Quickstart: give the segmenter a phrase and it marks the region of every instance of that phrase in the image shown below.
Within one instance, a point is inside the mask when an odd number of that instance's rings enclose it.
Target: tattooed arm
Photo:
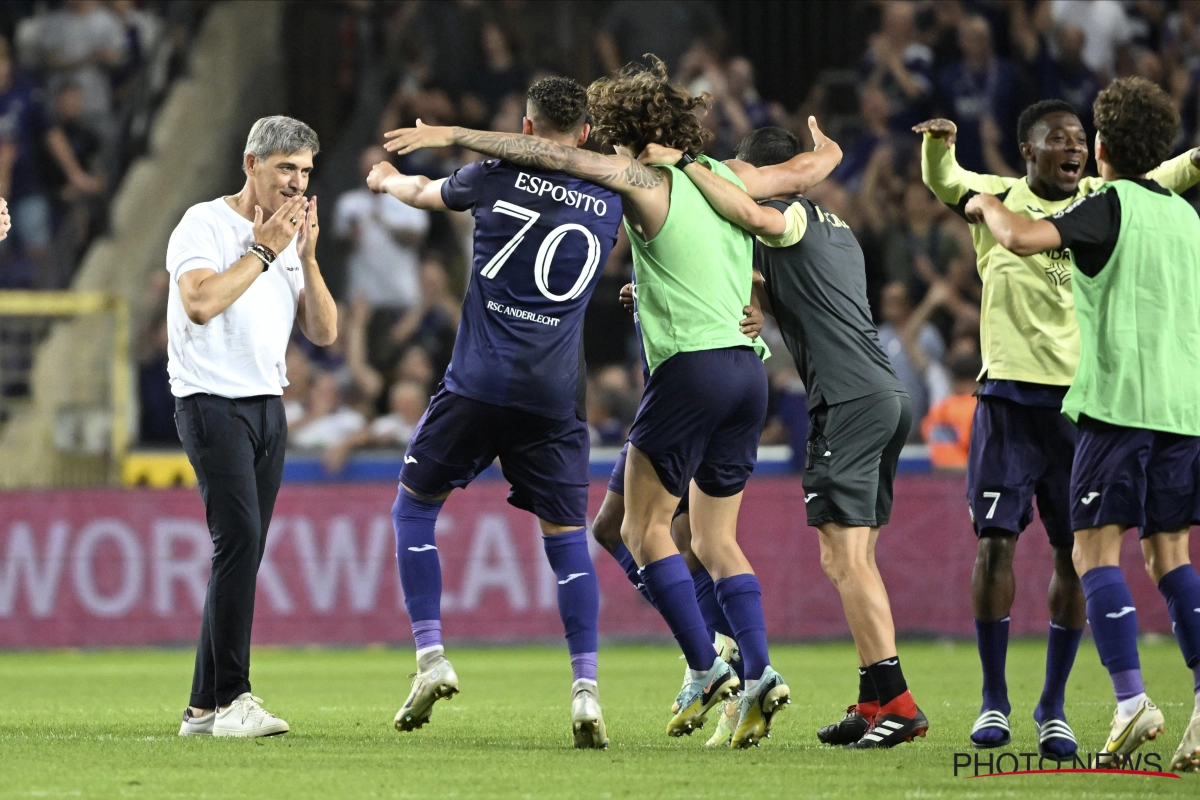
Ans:
[[[669,208],[670,186],[665,171],[643,165],[631,157],[617,154],[605,155],[530,135],[486,132],[457,127],[426,126],[418,121],[417,127],[391,131],[385,134],[385,148],[401,155],[420,149],[459,146],[520,166],[538,170],[562,172],[603,186],[621,195],[625,201],[626,214],[646,238],[652,238],[664,223]]]

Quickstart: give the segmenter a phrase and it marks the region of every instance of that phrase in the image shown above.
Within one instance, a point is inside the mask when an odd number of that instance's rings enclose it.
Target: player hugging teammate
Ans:
[[[1079,429],[1068,491],[1074,562],[1086,599],[1086,613],[1102,663],[1109,672],[1118,704],[1103,752],[1115,766],[1123,763],[1138,746],[1164,732],[1165,717],[1144,692],[1137,647],[1137,613],[1118,563],[1124,530],[1137,526],[1147,571],[1164,597],[1185,662],[1194,672],[1197,705],[1170,765],[1178,772],[1200,768],[1200,578],[1189,561],[1189,527],[1200,522],[1200,407],[1194,394],[1200,375],[1200,223],[1196,211],[1169,188],[1171,168],[1189,170],[1180,163],[1151,171],[1170,151],[1179,130],[1179,115],[1166,92],[1142,78],[1116,80],[1095,100],[1096,157],[1103,184],[1045,219],[1015,214],[1008,199],[990,193],[971,196],[962,209],[970,221],[984,225],[999,246],[1019,257],[1070,249],[1071,279],[1079,336],[1078,365],[1061,410]]]

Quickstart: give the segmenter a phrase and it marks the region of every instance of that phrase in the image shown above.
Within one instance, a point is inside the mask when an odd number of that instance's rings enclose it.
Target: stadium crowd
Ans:
[[[1140,75],[1164,86],[1184,116],[1177,153],[1200,142],[1200,2],[1153,0],[982,0],[864,3],[875,21],[856,71],[857,114],[839,114],[838,75],[818,75],[804,101],[790,109],[757,91],[754,61],[724,43],[719,4],[702,2],[612,2],[600,16],[587,56],[575,58],[554,45],[555,32],[530,3],[426,2],[379,4],[348,1],[340,5],[346,40],[360,44],[337,75],[344,107],[354,104],[354,78],[366,57],[386,59],[391,82],[377,134],[421,120],[519,132],[526,86],[544,75],[567,71],[586,81],[650,51],[661,55],[678,81],[713,98],[706,118],[712,155],[728,159],[745,133],[765,125],[783,126],[809,142],[805,119],[813,113],[844,150],[843,163],[810,196],[849,223],[865,251],[870,296],[883,344],[914,402],[914,439],[927,441],[935,465],[963,467],[980,361],[978,309],[981,289],[968,228],[922,184],[916,122],[942,116],[958,124],[957,158],[966,169],[1003,175],[1025,173],[1016,140],[1016,118],[1025,106],[1044,97],[1071,101],[1089,127],[1092,99],[1113,76]],[[342,334],[331,348],[314,348],[297,336],[289,354],[287,404],[292,447],[322,452],[327,468],[337,473],[356,448],[403,448],[448,363],[459,315],[458,303],[469,269],[472,223],[470,215],[416,210],[360,186],[335,198],[330,228],[343,258]],[[594,444],[620,445],[636,410],[643,380],[632,322],[617,298],[631,271],[629,248],[622,234],[588,312],[584,341],[588,369],[588,417]],[[41,72],[58,122],[68,143],[90,141],[75,128],[112,136],[103,114],[118,92],[133,37],[121,48],[96,45],[80,74],[108,76],[101,89],[65,77],[49,54]],[[764,444],[804,441],[804,387],[768,317],[772,408]],[[165,378],[165,335],[143,337],[142,441],[174,442]],[[47,148],[59,182],[39,184],[49,206],[98,192],[105,177],[74,168]],[[396,163],[401,171],[441,178],[478,156],[454,148],[410,155]],[[72,2],[46,19],[83,13],[130,20],[136,4]],[[359,158],[361,175],[386,155],[373,143]],[[20,192],[13,194],[13,219],[20,230],[23,215]]]

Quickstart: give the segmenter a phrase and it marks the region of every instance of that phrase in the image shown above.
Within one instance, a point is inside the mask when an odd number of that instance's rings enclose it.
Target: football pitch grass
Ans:
[[[1171,779],[1134,775],[1061,774],[968,778],[973,766],[954,774],[955,753],[971,753],[966,736],[978,711],[979,669],[972,643],[907,642],[900,649],[912,689],[932,723],[928,738],[887,751],[848,752],[819,745],[815,727],[837,719],[857,689],[853,648],[845,643],[775,646],[772,660],[791,685],[793,703],[777,720],[773,737],[760,748],[741,752],[703,747],[715,719],[692,738],[669,739],[663,732],[683,668],[677,650],[663,646],[602,646],[600,657],[601,697],[612,746],[606,751],[574,751],[568,723],[570,672],[562,647],[451,648],[463,693],[436,706],[430,725],[403,735],[392,729],[392,717],[407,693],[414,659],[407,649],[255,649],[253,673],[255,693],[292,725],[291,734],[258,741],[177,737],[190,682],[191,652],[179,650],[0,652],[0,797],[190,797],[651,798],[882,797],[886,798],[1084,796],[1096,798],[1200,795],[1200,775]],[[1167,717],[1167,734],[1138,752],[1157,752],[1165,769],[1191,714],[1192,682],[1173,640],[1157,640],[1141,647],[1147,686]],[[1103,745],[1113,708],[1111,689],[1090,640],[1084,641],[1068,690],[1068,714],[1087,753]],[[1045,645],[1033,640],[1014,642],[1008,659],[1014,743],[981,755],[1036,753],[1035,728],[1029,716],[1041,687]]]

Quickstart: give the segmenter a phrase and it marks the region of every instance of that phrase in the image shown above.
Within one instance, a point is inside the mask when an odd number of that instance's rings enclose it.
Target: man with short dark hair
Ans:
[[[1034,717],[1039,732],[1039,754],[1049,758],[1071,758],[1078,746],[1065,714],[1065,691],[1085,622],[1084,596],[1072,560],[1073,543],[1069,486],[1077,432],[1061,415],[1063,398],[1073,379],[1080,354],[1079,333],[1075,318],[1070,254],[1062,248],[1020,256],[998,244],[986,225],[968,219],[983,284],[980,331],[983,366],[969,449],[966,492],[979,550],[972,575],[972,599],[983,678],[981,710],[969,738],[975,748],[1000,747],[1011,742],[1010,715],[1005,669],[1011,608],[1016,590],[1012,566],[1018,536],[1033,519],[1033,497],[1055,554],[1048,598],[1050,619],[1044,687]],[[1074,108],[1062,100],[1044,100],[1027,107],[1019,117],[1017,134],[1027,173],[1023,179],[977,174],[961,168],[955,160],[955,123],[942,119],[928,120],[913,129],[923,134],[922,177],[935,195],[961,216],[967,202],[979,192],[994,193],[1010,211],[1030,219],[1041,219],[1060,211],[1103,184],[1103,179],[1082,177],[1088,154],[1086,135]],[[1149,177],[1180,192],[1200,179],[1197,149],[1154,168]]]
[[[171,277],[167,310],[170,388],[176,399],[176,424],[183,445],[196,474],[214,549],[188,708],[184,712],[180,735],[255,737],[287,733],[287,723],[264,710],[250,691],[249,662],[257,574],[282,476],[287,428],[281,395],[287,383],[285,357],[294,322],[313,343],[324,347],[336,340],[337,308],[323,280],[314,253],[319,232],[316,200],[303,197],[319,146],[316,132],[298,120],[277,116],[257,120],[250,132],[242,159],[246,182],[238,194],[191,206],[170,237],[166,265]]]
[[[1179,115],[1171,99],[1160,87],[1140,77],[1115,80],[1094,102],[1096,159],[1104,185],[1047,219],[1033,220],[1014,213],[992,194],[978,194],[964,205],[967,219],[985,224],[999,245],[1020,256],[1070,249],[1074,298],[1081,344],[1076,375],[1062,402],[1063,412],[1079,429],[1069,491],[1075,565],[1086,597],[1086,612],[1102,663],[1109,672],[1118,703],[1102,756],[1112,766],[1121,767],[1138,746],[1164,732],[1164,716],[1144,692],[1137,647],[1137,612],[1119,565],[1123,531],[1137,526],[1147,571],[1164,597],[1185,662],[1195,675],[1196,704],[1192,719],[1170,764],[1176,771],[1200,770],[1200,580],[1188,556],[1189,527],[1200,522],[1200,409],[1194,394],[1200,375],[1200,221],[1191,205],[1147,175],[1170,151],[1178,133]]]
[[[557,578],[559,606],[572,663],[571,725],[576,748],[605,748],[609,742],[598,699],[597,670],[599,590],[585,531],[589,480],[589,439],[583,400],[587,380],[581,352],[584,313],[616,238],[622,208],[619,196],[597,184],[551,169],[524,169],[504,159],[471,163],[443,180],[401,174],[386,160],[374,166],[367,185],[420,209],[471,211],[475,217],[474,260],[450,367],[408,445],[393,513],[400,578],[416,644],[418,669],[409,695],[393,721],[398,731],[411,731],[428,723],[435,701],[458,693],[458,676],[444,653],[441,625],[441,575],[435,535],[435,522],[450,491],[464,488],[499,456],[504,476],[513,486],[508,502],[537,516],[548,561]],[[540,80],[529,89],[523,129],[541,147],[579,148],[589,137],[586,90],[574,80],[554,77]]]

